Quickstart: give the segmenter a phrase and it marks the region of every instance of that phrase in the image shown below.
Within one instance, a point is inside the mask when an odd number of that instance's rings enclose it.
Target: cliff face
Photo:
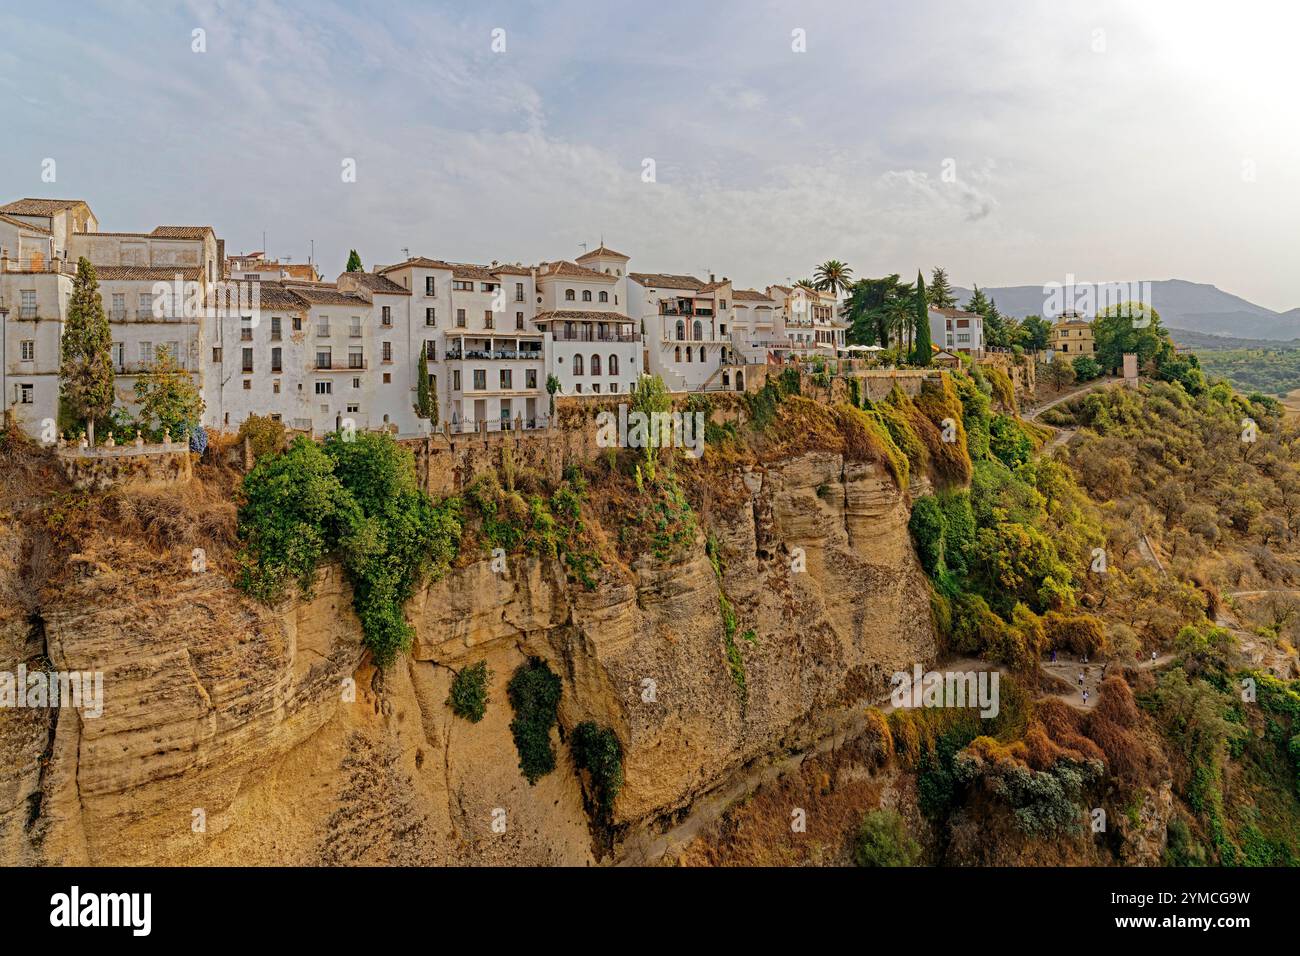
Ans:
[[[487,559],[461,567],[416,596],[407,609],[418,633],[411,653],[381,674],[366,664],[348,587],[334,568],[323,571],[313,597],[272,610],[253,605],[216,573],[190,574],[188,568],[125,566],[108,553],[75,556],[75,575],[43,609],[44,635],[6,617],[6,666],[31,655],[42,637],[53,669],[104,672],[104,715],[90,719],[73,710],[0,712],[0,742],[11,757],[0,794],[0,847],[5,863],[590,863],[607,856],[609,833],[590,826],[581,779],[562,737],[584,719],[613,727],[623,745],[626,781],[611,814],[616,855],[658,817],[686,807],[749,762],[821,737],[853,709],[886,693],[889,674],[936,655],[927,588],[907,538],[907,503],[881,465],[815,451],[738,472],[704,522],[719,544],[722,576],[716,575],[700,539],[672,562],[640,557],[627,577],[606,573],[595,592],[567,583],[557,563],[513,556],[502,574]],[[519,772],[505,687],[514,669],[529,657],[542,657],[563,680],[556,770],[531,787]],[[493,670],[487,716],[477,725],[455,718],[445,703],[453,671],[483,659]],[[719,594],[726,593],[740,620],[733,639],[744,667],[729,666]]]

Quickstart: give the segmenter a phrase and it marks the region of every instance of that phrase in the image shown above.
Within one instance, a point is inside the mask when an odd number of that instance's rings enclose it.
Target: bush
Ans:
[[[611,810],[615,799],[623,783],[622,748],[617,736],[610,728],[600,726],[587,720],[575,728],[572,746],[575,760],[579,768],[590,773],[596,801],[602,812],[607,813]]]
[[[533,658],[516,669],[508,685],[508,697],[515,715],[510,727],[519,757],[519,767],[531,785],[554,769],[555,757],[550,738],[551,728],[555,725],[562,688],[561,681],[540,658]]]
[[[239,427],[238,438],[241,444],[246,437],[250,440],[251,450],[255,460],[279,452],[283,448],[286,432],[283,424],[267,416],[250,415]]]
[[[454,714],[473,723],[480,722],[485,715],[489,699],[487,689],[491,679],[491,670],[484,661],[480,661],[455,674],[446,703],[450,706]]]
[[[1073,359],[1072,365],[1076,381],[1083,382],[1095,379],[1101,375],[1102,371],[1101,367],[1093,357],[1081,355]]]
[[[892,810],[876,810],[867,814],[860,825],[854,841],[853,850],[854,863],[861,867],[896,867],[917,865],[921,855],[921,849],[908,833],[900,816]]]

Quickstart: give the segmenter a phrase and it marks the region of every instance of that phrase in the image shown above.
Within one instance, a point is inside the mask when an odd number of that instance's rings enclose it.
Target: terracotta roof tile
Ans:
[[[211,226],[158,226],[150,234],[153,238],[176,239],[187,239],[192,240],[205,238],[208,233],[216,234]]]
[[[100,281],[172,281],[179,275],[185,281],[200,281],[201,270],[196,268],[120,266],[98,266],[94,266],[97,277]]]
[[[610,249],[602,244],[598,247],[580,256],[575,260],[580,263],[585,259],[598,257],[615,258],[619,258],[625,260],[630,260],[629,256]]]
[[[88,205],[82,200],[43,199],[25,198],[0,206],[0,213],[7,213],[13,215],[50,216],[60,211],[80,205]]]
[[[543,262],[538,265],[538,278],[566,277],[590,280],[599,280],[617,283],[617,279],[614,275],[587,268],[566,260],[562,260],[554,262]]]
[[[627,276],[645,287],[660,287],[670,289],[677,289],[698,290],[706,284],[700,280],[690,275],[684,275],[630,272]]]
[[[733,298],[737,301],[748,301],[771,304],[776,304],[769,296],[754,290],[749,290],[737,289],[733,291]]]
[[[351,281],[373,293],[401,295],[411,295],[410,291],[381,274],[364,272],[346,272],[339,277],[340,282]]]
[[[533,322],[546,322],[554,320],[616,321],[626,323],[635,321],[624,314],[610,311],[555,310],[537,313]]]

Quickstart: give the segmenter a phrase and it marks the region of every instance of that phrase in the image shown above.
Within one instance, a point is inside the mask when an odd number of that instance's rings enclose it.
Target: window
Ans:
[[[436,342],[432,340],[429,340],[424,343],[424,353],[427,359],[432,360],[436,360]]]
[[[392,321],[391,306],[383,306],[381,312],[381,321],[384,326],[388,327],[392,327]]]
[[[681,363],[681,346],[676,346],[674,352],[674,363]]]
[[[460,291],[473,291],[474,286],[472,281],[453,280],[453,289]]]
[[[215,363],[222,363],[222,347],[213,347],[212,352],[212,361]]]
[[[591,357],[590,367],[592,376],[598,376],[601,374],[601,362],[599,354],[594,354]]]
[[[576,297],[575,290],[571,289],[565,289],[565,301],[575,301]]]
[[[582,301],[587,302],[592,302],[592,295],[590,290],[584,290],[582,294]]]
[[[251,317],[241,317],[240,337],[241,341],[252,341],[252,321]]]
[[[685,323],[681,320],[677,320],[675,328],[676,336],[675,336],[678,341],[684,340],[685,336]]]
[[[242,348],[242,371],[247,372],[251,372],[254,370],[253,365],[253,348]]]
[[[486,390],[486,370],[482,369],[473,370],[473,390]]]
[[[362,349],[351,349],[349,352],[349,369],[363,369],[365,366],[364,357],[364,353]]]
[[[391,373],[385,372],[383,375],[383,383],[387,384],[391,383]]]
[[[20,292],[21,300],[21,318],[28,319],[35,318],[37,313],[36,290],[23,290]]]
[[[21,357],[21,361],[29,362],[34,360],[35,344],[35,340],[22,340],[20,353]]]
[[[460,328],[466,328],[466,317],[464,309],[456,309],[456,326]]]
[[[693,327],[693,337],[696,341],[703,339],[703,328],[702,324],[699,320],[695,320]]]
[[[22,383],[20,386],[20,403],[29,405],[34,403],[34,385],[30,383]]]
[[[688,364],[692,361],[692,346],[686,346],[685,359]]]
[[[702,362],[706,361],[705,347],[701,346],[699,349],[699,361]]]
[[[391,341],[384,341],[382,344],[382,360],[385,362],[392,362],[392,345]]]
[[[281,340],[281,317],[271,317],[271,329],[270,336],[272,341],[277,341]]]
[[[436,327],[436,309],[433,307],[426,308],[425,321],[427,327]]]
[[[425,296],[433,296],[436,294],[435,287],[435,276],[427,276],[425,280]]]
[[[281,382],[278,380],[273,380],[273,394],[280,394],[281,390]],[[271,416],[274,418],[277,416]]]
[[[528,389],[536,389],[538,381],[538,374],[536,369],[527,369],[525,372],[525,387]]]
[[[499,387],[502,389],[513,389],[512,378],[512,369],[504,368],[499,370]]]
[[[242,379],[242,386],[243,390],[251,390],[251,379]]]
[[[137,299],[138,303],[137,308],[137,317],[142,319],[153,317],[153,298],[151,293],[139,293]]]
[[[332,349],[327,347],[316,350],[316,368],[321,369],[327,369],[331,367],[332,361]]]
[[[516,312],[516,330],[521,331],[525,330],[524,312]]]
[[[604,303],[608,302],[608,291],[601,291],[599,294],[599,302]]]
[[[452,384],[453,390],[457,391],[461,390],[461,371],[457,369],[453,371],[453,380]]]
[[[139,361],[141,365],[149,366],[152,363],[154,355],[152,343],[147,341],[143,341],[139,343]]]
[[[279,422],[283,419],[280,413],[271,413],[270,417],[272,421]],[[277,387],[276,390],[278,394],[278,388],[279,382],[275,383]]]
[[[486,310],[484,314],[484,329],[494,329],[494,321],[493,312],[490,310]]]
[[[112,308],[111,317],[116,320],[120,320],[124,318],[126,314],[126,297],[124,293],[114,293],[112,296]]]
[[[123,369],[125,362],[124,342],[112,342],[112,361],[115,368],[119,371]]]
[[[720,300],[719,306],[721,310],[727,310],[727,300]]]
[[[584,374],[583,367],[583,359],[581,355],[575,355],[573,358],[573,373],[575,376]]]
[[[350,403],[346,405],[346,409],[347,413],[359,413],[359,403]]]
[[[619,374],[619,367],[618,356],[614,354],[610,354],[608,361],[608,375],[615,376]]]
[[[328,316],[321,316],[318,320],[318,326],[317,333],[318,337],[329,337],[330,333],[329,320]]]
[[[597,382],[593,384],[593,392],[598,393],[601,391],[601,384]]]
[[[354,338],[358,338],[362,336],[361,323],[361,318],[358,316],[352,316],[350,319],[349,337]]]
[[[494,292],[497,287],[497,283],[485,282],[481,282],[480,286],[481,292]]]
[[[301,331],[302,327],[302,322],[301,317],[295,315],[292,319],[292,327],[293,331]]]
[[[524,284],[518,281],[515,285],[515,302],[524,302]]]
[[[327,395],[332,394],[332,382],[328,381],[316,381],[314,384],[315,395]]]
[[[352,380],[352,387],[355,389],[359,389],[361,386],[361,379],[358,377],[354,377]]]

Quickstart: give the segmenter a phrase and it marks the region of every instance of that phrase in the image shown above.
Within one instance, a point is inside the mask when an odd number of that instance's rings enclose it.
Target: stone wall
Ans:
[[[187,444],[103,446],[83,449],[73,446],[59,448],[57,458],[70,482],[80,490],[100,490],[115,486],[126,485],[143,487],[188,482],[192,476],[192,457]]]

